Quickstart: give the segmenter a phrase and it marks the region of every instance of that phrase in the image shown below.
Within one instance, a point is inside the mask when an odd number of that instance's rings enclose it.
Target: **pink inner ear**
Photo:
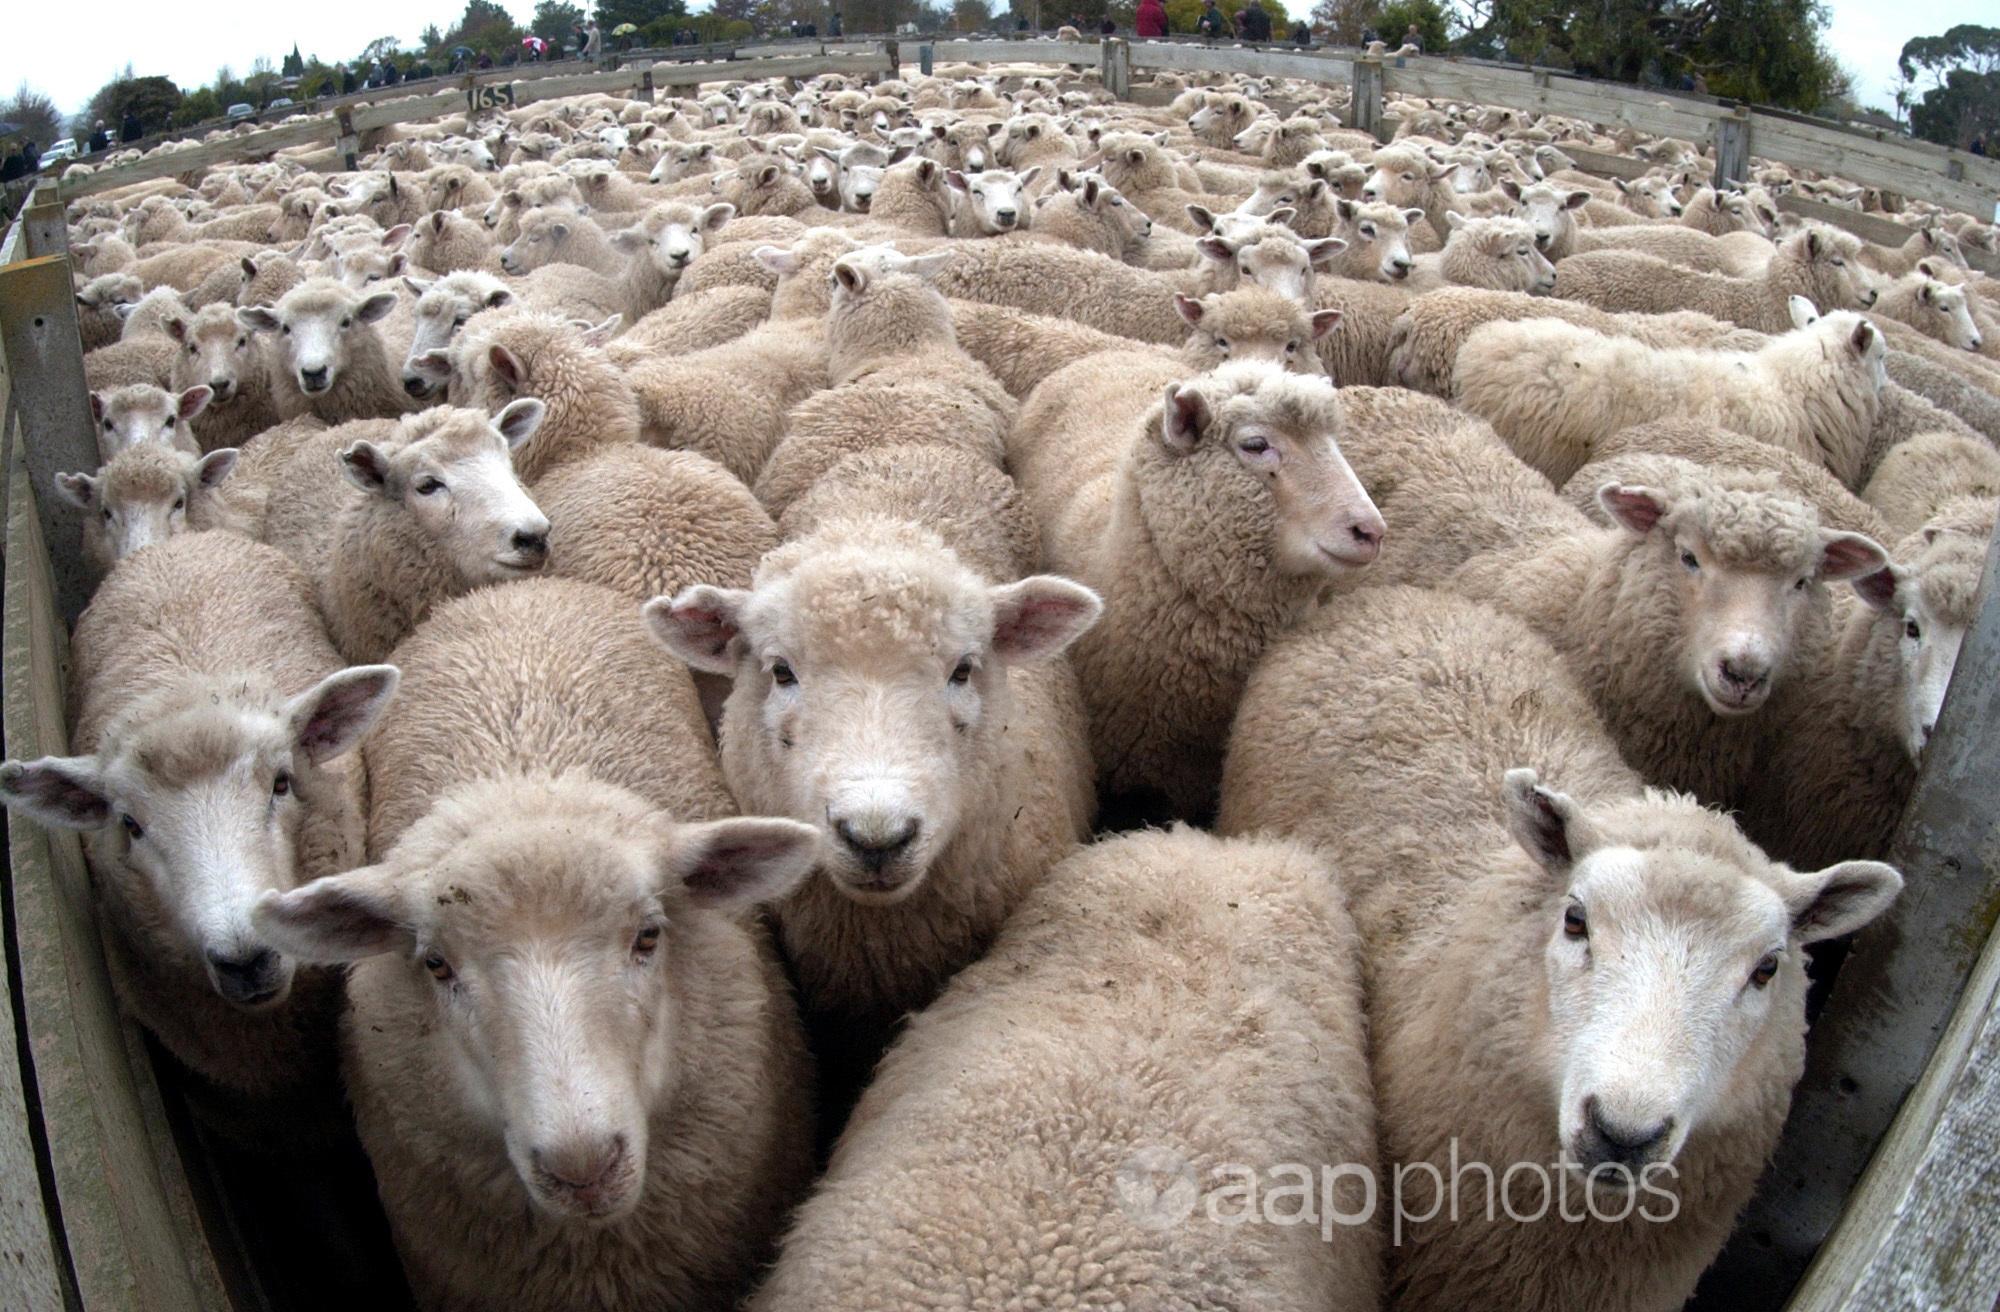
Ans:
[[[993,644],[994,651],[1003,657],[1041,652],[1062,638],[1079,615],[1089,609],[1089,603],[1080,597],[1067,595],[1043,595],[1028,598],[996,622]]]
[[[1852,583],[1856,591],[1868,605],[1877,609],[1886,610],[1894,601],[1897,586],[1897,582],[1893,569],[1884,568],[1853,579]]]
[[[1847,579],[1881,564],[1884,556],[1869,540],[1854,537],[1838,537],[1827,542],[1822,552],[1820,573],[1828,579]]]
[[[1600,493],[1600,500],[1607,510],[1620,524],[1636,533],[1643,534],[1650,532],[1664,515],[1665,507],[1654,495],[1645,490],[1613,486]]]
[[[738,631],[719,609],[691,606],[674,608],[670,613],[673,622],[687,640],[712,656],[721,656]]]

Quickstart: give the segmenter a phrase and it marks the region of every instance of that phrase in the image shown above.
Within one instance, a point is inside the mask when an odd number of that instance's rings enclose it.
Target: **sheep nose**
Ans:
[[[1018,215],[1017,211],[1013,209],[1004,209],[996,212],[996,219],[1002,226],[1011,226],[1016,222]]]
[[[1927,746],[1936,729],[1936,723],[1933,721],[1922,725],[1922,735],[1923,743]]]
[[[858,826],[845,819],[837,820],[834,825],[835,833],[861,863],[872,872],[879,872],[914,841],[921,829],[921,821],[911,816],[897,826],[868,822]]]
[[[669,261],[678,267],[684,266],[689,262],[690,256],[690,252],[678,251],[669,254]]]
[[[218,991],[228,1000],[241,1004],[261,1001],[273,991],[280,958],[273,950],[260,948],[243,955],[231,957],[212,949],[206,950],[205,955],[213,973]]]
[[[300,368],[300,379],[305,390],[312,391],[324,390],[329,384],[328,377],[330,372],[326,367],[315,369]]]
[[[234,388],[233,380],[222,378],[211,378],[208,383],[215,400],[227,400]],[[1975,350],[1978,345],[1975,340]]]
[[[1724,681],[1734,688],[1747,692],[1755,690],[1767,681],[1769,673],[1768,668],[1749,661],[1725,658],[1719,662],[1719,671]]]
[[[583,1139],[548,1148],[537,1148],[531,1152],[531,1159],[536,1170],[564,1189],[584,1193],[604,1183],[622,1164],[627,1148],[627,1138],[621,1133],[602,1139]]]
[[[1594,1096],[1585,1100],[1586,1121],[1600,1162],[1594,1164],[1613,1163],[1636,1167],[1652,1160],[1656,1151],[1670,1136],[1674,1122],[1671,1117],[1650,1126],[1636,1127],[1619,1124],[1606,1117],[1598,1099]]]
[[[524,531],[515,531],[510,538],[510,547],[518,554],[537,562],[547,559],[548,547],[546,532]]]
[[[422,398],[429,394],[430,389],[427,381],[419,377],[406,377],[403,381],[404,391],[413,398]]]
[[[1365,202],[1374,202],[1377,197],[1377,191],[1372,187],[1364,186],[1360,193],[1360,199]]]

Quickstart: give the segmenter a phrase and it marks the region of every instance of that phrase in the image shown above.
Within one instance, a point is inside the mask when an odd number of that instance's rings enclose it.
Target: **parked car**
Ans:
[[[232,122],[253,118],[257,112],[251,104],[243,102],[239,102],[229,106],[226,111],[226,118]]]
[[[266,111],[285,109],[294,106],[295,102],[292,97],[280,97],[270,101],[266,106]]]
[[[63,139],[52,143],[40,153],[40,168],[47,168],[57,162],[75,158],[79,152],[77,142],[73,139]]]

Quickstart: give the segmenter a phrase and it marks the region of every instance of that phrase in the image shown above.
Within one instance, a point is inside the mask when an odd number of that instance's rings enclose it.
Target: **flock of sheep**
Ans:
[[[1902,886],[1883,857],[1966,633],[2000,494],[2000,324],[1965,247],[1996,248],[1991,226],[1773,167],[1719,193],[1694,147],[1490,108],[1392,100],[1389,145],[1342,126],[1340,93],[1246,78],[1185,87],[1163,110],[1113,102],[1086,76],[1034,68],[886,82],[730,83],[657,105],[594,95],[375,135],[356,174],[311,149],[110,191],[71,206],[71,248],[103,467],[61,477],[104,578],[73,636],[73,755],[0,766],[6,804],[86,839],[118,996],[254,1146],[357,1126],[413,1290],[425,1309],[1199,1309],[1676,1309],[1720,1248],[1777,1139],[1803,1059],[1808,946],[1866,925]],[[1893,250],[1777,212],[1781,192],[1894,210],[1911,235]],[[1566,147],[1643,156],[1653,173],[1613,185],[1576,170]]]

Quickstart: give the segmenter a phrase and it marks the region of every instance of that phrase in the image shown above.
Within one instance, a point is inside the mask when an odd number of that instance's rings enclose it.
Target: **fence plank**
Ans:
[[[178,176],[214,165],[266,156],[289,147],[330,142],[334,134],[333,120],[317,118],[229,137],[182,150],[161,150],[133,162],[84,173],[72,168],[62,176],[61,189],[65,201],[153,178]]]
[[[1946,175],[1945,166],[1904,148],[1904,143],[1891,143],[1760,114],[1752,114],[1751,149],[1754,154],[1792,166],[1834,174],[1861,185],[1877,186],[1972,214],[1983,220],[1990,218],[1996,194],[2000,194],[2000,173],[1991,186],[1955,180]]]
[[[1905,890],[1888,913],[1859,937],[1835,981],[1809,1047],[1807,1070],[1795,1095],[1784,1138],[1730,1245],[1704,1283],[1734,1306],[1779,1307],[1839,1217],[1844,1204],[1904,1100],[1919,1080],[2000,916],[2000,816],[1993,804],[1994,781],[2000,774],[2000,610],[2000,540],[1989,552],[1974,626],[1966,637],[1947,697],[1890,856],[1906,878]]]
[[[58,608],[65,620],[73,621],[87,601],[91,583],[82,550],[82,512],[54,493],[53,477],[59,472],[96,469],[99,461],[84,375],[73,283],[66,257],[47,256],[0,267],[0,346],[9,362],[14,402],[27,446],[26,461],[42,516],[42,537],[51,545]]]

